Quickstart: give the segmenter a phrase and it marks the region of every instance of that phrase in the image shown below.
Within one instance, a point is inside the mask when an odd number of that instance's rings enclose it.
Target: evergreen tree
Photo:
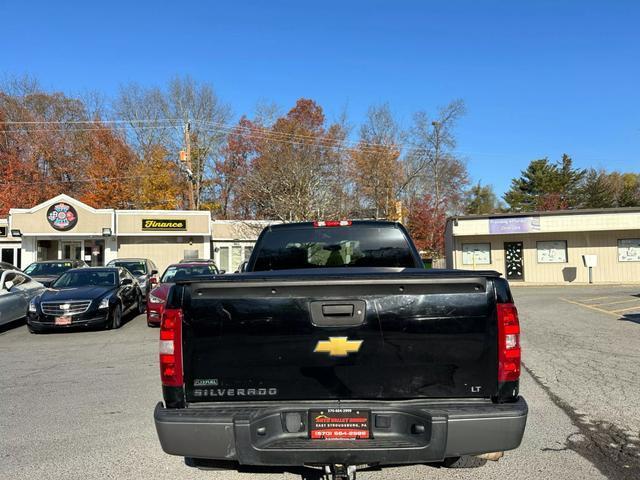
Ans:
[[[581,208],[611,208],[616,206],[616,193],[611,180],[610,175],[603,170],[596,170],[592,168],[586,172],[581,190],[582,196]]]
[[[512,180],[510,189],[505,193],[504,198],[508,204],[511,211],[520,211],[524,212],[540,210],[553,210],[574,208],[580,205],[580,185],[585,174],[584,170],[573,168],[571,159],[568,155],[564,154],[561,161],[557,163],[551,163],[547,158],[535,160],[530,163],[526,170],[522,171],[520,177]]]
[[[480,182],[479,182],[469,190],[465,206],[465,214],[478,214],[478,215],[495,213],[496,211],[500,210],[500,203],[495,194],[491,185],[482,186]]]

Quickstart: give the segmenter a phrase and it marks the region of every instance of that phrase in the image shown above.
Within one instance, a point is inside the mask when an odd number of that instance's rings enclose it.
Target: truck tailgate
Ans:
[[[255,400],[402,399],[468,397],[489,397],[497,392],[497,329],[493,283],[491,277],[454,275],[448,277],[385,275],[385,277],[329,278],[264,277],[234,281],[213,281],[180,285],[184,318],[182,332],[185,393],[188,402],[240,401]]]

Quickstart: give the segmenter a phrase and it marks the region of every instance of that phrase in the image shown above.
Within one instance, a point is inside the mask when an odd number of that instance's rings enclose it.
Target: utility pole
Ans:
[[[195,200],[194,185],[193,166],[192,168],[190,141],[190,131],[191,125],[188,119],[184,127],[185,141],[186,150],[185,161],[188,171],[188,176],[189,200],[189,210],[196,210]]]

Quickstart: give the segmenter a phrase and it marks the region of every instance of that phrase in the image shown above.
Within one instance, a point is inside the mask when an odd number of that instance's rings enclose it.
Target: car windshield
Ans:
[[[137,260],[131,260],[127,261],[113,261],[108,264],[110,266],[116,266],[125,268],[131,273],[135,275],[144,275],[147,273],[146,262]]]
[[[64,274],[54,282],[53,287],[56,288],[82,287],[87,286],[94,286],[115,287],[117,284],[117,276],[115,271],[94,271],[87,269],[83,270],[71,271]]]
[[[392,226],[376,227],[361,225],[355,226],[347,227],[307,228],[274,229],[265,233],[262,237],[253,271],[339,267],[392,267],[415,268],[416,264],[406,237],[401,230]]]
[[[47,275],[60,275],[73,267],[71,262],[48,262],[46,263],[32,263],[23,271],[27,274],[32,276]]]
[[[208,264],[203,265],[193,266],[169,266],[161,278],[161,283],[175,283],[176,281],[185,280],[196,277],[203,276],[216,275],[217,273],[215,266]]]

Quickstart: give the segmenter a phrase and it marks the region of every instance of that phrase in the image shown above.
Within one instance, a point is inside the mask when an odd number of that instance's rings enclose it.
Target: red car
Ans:
[[[160,322],[169,290],[172,284],[182,280],[188,280],[197,277],[206,277],[221,274],[214,263],[192,262],[185,262],[171,265],[166,269],[161,278],[159,284],[148,294],[146,311],[147,317],[147,323],[149,327],[153,327],[160,326]]]

